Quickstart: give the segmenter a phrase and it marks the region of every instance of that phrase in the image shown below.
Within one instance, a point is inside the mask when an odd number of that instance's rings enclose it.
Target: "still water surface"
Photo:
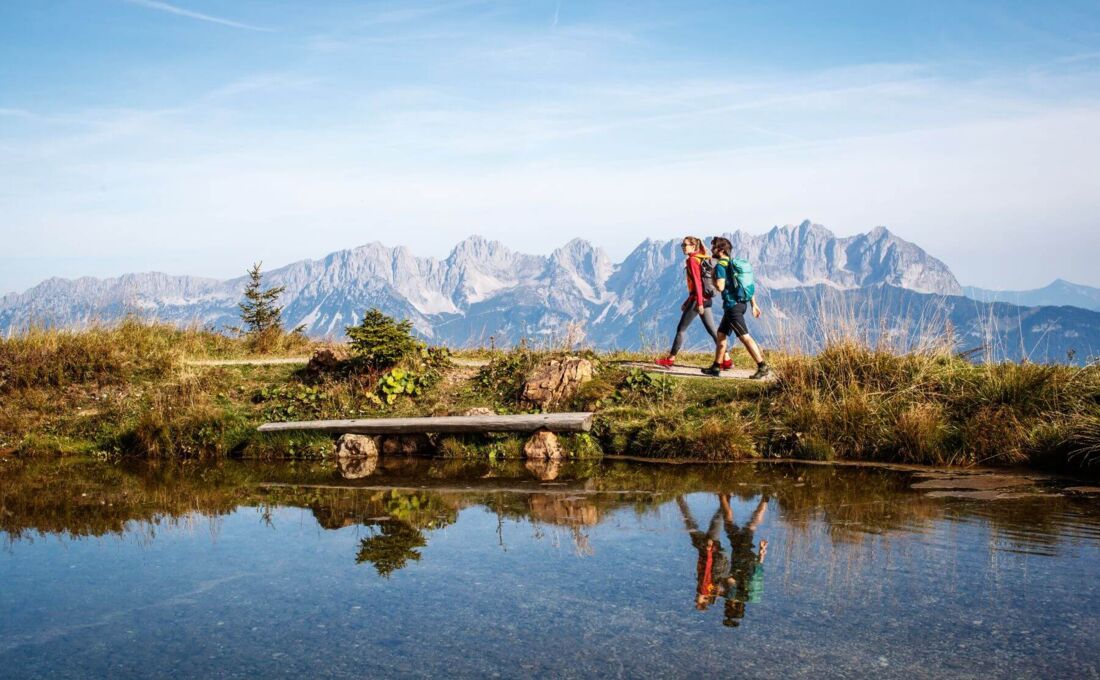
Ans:
[[[929,496],[914,473],[881,469],[784,465],[677,466],[612,462],[529,469],[521,465],[392,459],[369,476],[351,480],[321,464],[115,465],[88,461],[0,462],[0,677],[222,677],[571,676],[896,677],[1097,677],[1100,671],[1100,497],[1067,490],[1055,480],[1028,480],[1001,500]]]

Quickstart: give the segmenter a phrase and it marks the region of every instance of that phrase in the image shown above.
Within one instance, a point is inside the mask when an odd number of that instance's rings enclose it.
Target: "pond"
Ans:
[[[673,465],[612,461],[547,465],[393,458],[363,476],[320,463],[113,463],[68,459],[0,463],[0,677],[586,677],[590,676],[881,677],[1096,677],[1100,672],[1100,498],[1078,483],[1035,477],[971,478],[883,468],[786,464]]]

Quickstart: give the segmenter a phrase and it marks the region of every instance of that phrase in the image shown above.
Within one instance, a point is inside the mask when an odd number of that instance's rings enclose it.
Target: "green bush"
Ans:
[[[356,326],[346,327],[350,348],[353,355],[353,361],[371,371],[383,371],[395,366],[404,359],[413,355],[422,349],[422,344],[411,335],[412,325],[408,320],[398,321],[376,309],[370,309],[365,314],[361,322]]]
[[[403,395],[414,397],[422,394],[431,382],[426,375],[398,368],[394,368],[388,372],[379,380],[378,389],[386,404],[390,405],[394,404],[397,398]]]
[[[640,368],[634,368],[623,380],[619,389],[619,395],[621,399],[628,401],[634,396],[638,396],[657,401],[662,401],[671,397],[675,389],[675,383],[672,378],[662,375],[654,375]]]
[[[522,347],[510,351],[495,354],[488,364],[480,369],[474,380],[477,391],[490,398],[496,403],[512,407],[519,403],[526,377],[534,369],[538,362],[538,355]]]

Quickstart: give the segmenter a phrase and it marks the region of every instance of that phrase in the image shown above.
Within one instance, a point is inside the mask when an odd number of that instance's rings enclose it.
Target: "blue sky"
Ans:
[[[672,238],[741,228],[754,233],[809,218],[845,235],[885,225],[948,263],[963,283],[1005,288],[1038,287],[1057,277],[1100,286],[1100,172],[1100,2],[575,2],[568,1],[302,2],[183,0],[6,0],[0,7],[0,293],[23,289],[49,276],[112,275],[146,269],[229,278],[260,258],[271,267],[376,240],[443,257],[458,240],[475,232],[528,252],[545,252],[579,235],[620,257],[645,237]]]

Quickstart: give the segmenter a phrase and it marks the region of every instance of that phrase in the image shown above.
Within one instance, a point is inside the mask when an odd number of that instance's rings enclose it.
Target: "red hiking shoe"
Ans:
[[[721,370],[728,370],[733,367],[733,363],[732,359],[728,359],[720,363]]]
[[[654,363],[665,368],[671,368],[675,363],[675,359],[670,357],[668,358],[662,358],[656,359]]]

